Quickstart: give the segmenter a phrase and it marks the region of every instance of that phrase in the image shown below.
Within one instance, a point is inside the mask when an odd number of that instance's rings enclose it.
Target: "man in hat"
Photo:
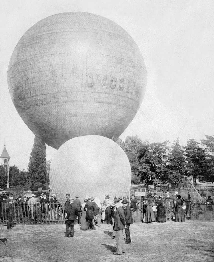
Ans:
[[[88,223],[88,228],[94,230],[96,229],[93,222],[95,213],[96,212],[95,207],[91,200],[91,198],[89,198],[88,201],[87,201],[84,209],[86,210],[86,220]]]
[[[132,194],[130,207],[131,209],[133,218],[133,222],[136,222],[137,214],[138,205],[137,207],[138,203],[138,202],[134,194],[133,196]]]
[[[125,216],[125,231],[126,239],[125,243],[128,244],[132,243],[131,242],[130,231],[130,224],[134,223],[133,222],[132,214],[131,211],[128,201],[125,199],[122,200],[124,214]]]
[[[75,220],[78,215],[78,211],[77,207],[73,204],[74,199],[69,199],[70,201],[67,200],[66,202],[67,202],[65,206],[65,215],[66,221],[65,219],[66,229],[66,237],[73,237],[74,235],[74,224]]]
[[[94,197],[91,197],[91,202],[94,208],[94,224],[97,225],[98,225],[98,219],[99,211],[100,209],[95,201]]]
[[[123,231],[125,227],[125,223],[126,224],[124,211],[119,202],[120,202],[119,199],[115,199],[114,203],[113,216],[114,221],[113,226],[113,230],[115,231],[116,247],[116,252],[113,254],[118,255],[122,255],[122,253],[126,253],[122,250],[124,250],[123,243],[124,239],[123,235]]]
[[[13,223],[14,217],[14,206],[15,202],[14,202],[12,194],[11,196],[10,194],[7,202],[7,206],[6,210],[8,219],[7,225],[7,229],[11,229],[14,225],[14,221]]]
[[[182,196],[178,194],[176,197],[176,200],[174,204],[175,216],[175,222],[184,222],[184,211],[182,207],[183,205],[183,201],[181,197]]]
[[[64,211],[67,207],[68,205],[69,207],[70,201],[70,195],[68,192],[66,195],[66,200],[64,206]]]
[[[76,196],[76,197],[73,203],[75,203],[73,204],[77,207],[78,211],[78,224],[80,224],[81,214],[82,209],[82,205],[80,200],[78,196]]]

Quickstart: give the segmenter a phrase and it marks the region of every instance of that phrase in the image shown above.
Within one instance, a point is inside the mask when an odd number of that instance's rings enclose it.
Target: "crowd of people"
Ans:
[[[163,197],[149,194],[145,197],[137,198],[133,195],[130,197],[110,197],[108,194],[103,201],[93,197],[86,197],[82,203],[77,195],[74,200],[68,193],[64,205],[57,200],[56,196],[44,193],[19,196],[15,199],[13,195],[7,193],[0,194],[0,216],[1,222],[7,222],[7,228],[10,229],[14,226],[14,222],[25,222],[25,220],[35,223],[45,223],[48,221],[61,221],[66,223],[66,237],[74,237],[74,224],[79,224],[81,230],[95,230],[103,224],[109,225],[112,230],[111,236],[116,239],[116,244],[117,250],[114,254],[121,255],[124,251],[123,244],[125,239],[126,244],[131,243],[130,225],[135,222],[150,223],[155,222],[162,223],[171,220],[177,222],[183,222],[187,219],[191,219],[191,199],[190,194],[187,199],[183,199],[178,193],[172,197],[167,196]],[[208,212],[213,210],[213,200],[209,196],[206,202]]]
[[[98,227],[102,224],[107,224],[111,225],[113,230],[112,237],[116,239],[116,246],[117,248],[116,255],[121,255],[124,250],[123,246],[124,238],[126,244],[131,243],[130,226],[131,224],[140,220],[141,222],[146,223],[158,222],[162,223],[168,220],[172,220],[176,222],[184,222],[186,218],[190,218],[191,207],[190,209],[191,198],[185,200],[178,194],[173,198],[168,197],[164,198],[160,197],[155,197],[151,195],[147,195],[147,198],[140,201],[133,195],[131,199],[124,197],[116,197],[113,199],[108,196],[106,196],[104,201],[102,202],[93,197],[86,197],[82,204],[77,195],[75,199],[70,198],[70,194],[66,194],[66,201],[64,206],[65,214],[66,233],[65,234],[66,237],[74,237],[74,227],[76,218],[78,218],[77,220],[81,230],[96,230],[96,226]]]
[[[113,226],[113,230],[112,237],[116,239],[116,250],[115,255],[120,255],[124,253],[123,243],[124,241],[124,237],[123,232],[125,232],[125,244],[131,244],[130,226],[133,222],[132,211],[133,213],[133,206],[129,205],[129,201],[125,198],[116,198],[112,201],[108,195],[102,203],[98,200],[93,197],[86,197],[83,203],[81,203],[77,195],[75,199],[70,198],[70,194],[66,194],[66,201],[64,206],[66,230],[65,235],[67,237],[74,237],[74,227],[76,218],[81,230],[96,230],[96,226],[100,227],[99,226],[104,223],[109,224]]]
[[[35,195],[36,194],[25,195],[19,196],[15,198],[11,193],[2,193],[0,196],[0,222],[9,221],[26,222],[37,223],[41,223],[49,221],[63,219],[63,206],[60,204],[55,195],[51,195],[42,193]],[[7,224],[8,228],[12,228],[13,222]]]

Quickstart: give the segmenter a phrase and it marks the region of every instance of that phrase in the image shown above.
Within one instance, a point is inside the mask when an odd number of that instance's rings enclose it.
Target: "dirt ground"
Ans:
[[[79,225],[75,225],[75,234],[74,238],[67,238],[64,236],[65,228],[65,224],[39,225],[17,225],[11,230],[7,230],[5,226],[1,225],[0,232],[0,238],[6,237],[8,240],[6,245],[0,241],[0,261],[9,262],[50,262],[82,262],[90,261],[94,262],[103,261],[127,261],[134,262],[132,261],[167,262],[180,261],[189,262],[197,262],[201,261],[214,262],[214,222],[191,221],[187,221],[183,223],[177,223],[170,221],[162,224],[158,223],[147,224],[139,223],[131,225],[131,233],[132,243],[125,246],[126,253],[120,256],[116,256],[112,253],[115,251],[115,240],[110,237],[112,227],[108,225],[101,225],[97,230],[87,231],[80,231]]]

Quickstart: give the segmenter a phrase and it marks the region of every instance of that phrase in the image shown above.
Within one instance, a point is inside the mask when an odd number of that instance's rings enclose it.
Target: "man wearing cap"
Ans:
[[[66,235],[64,236],[69,237],[73,237],[74,235],[74,224],[75,220],[78,215],[78,211],[77,207],[73,204],[74,199],[70,199],[70,202],[68,199],[66,202],[65,209],[65,213]],[[68,196],[69,198],[69,195]]]
[[[130,231],[130,224],[134,223],[133,222],[132,214],[131,211],[128,201],[125,199],[124,198],[122,202],[123,206],[123,209],[125,217],[125,231],[126,239],[125,243],[128,244],[132,243],[131,242]]]

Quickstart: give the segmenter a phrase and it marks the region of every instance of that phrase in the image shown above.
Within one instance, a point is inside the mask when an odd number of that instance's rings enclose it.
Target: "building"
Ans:
[[[9,163],[10,157],[8,153],[5,145],[4,144],[4,148],[0,157],[2,161],[2,163],[5,169],[5,173],[7,174],[7,188],[9,188]]]

